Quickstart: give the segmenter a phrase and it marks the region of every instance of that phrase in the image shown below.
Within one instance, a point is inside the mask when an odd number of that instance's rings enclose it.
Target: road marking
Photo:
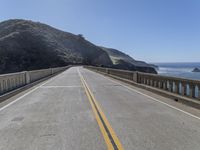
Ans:
[[[108,80],[113,81],[111,82],[116,83],[126,88],[139,94],[149,98],[150,99],[154,101],[158,102],[171,108],[181,112],[187,115],[196,119],[200,120],[200,117],[194,115],[190,113],[175,107],[171,105],[161,101],[157,99],[143,93],[130,87],[123,84],[115,80],[104,76],[105,75],[99,74],[97,74]]]
[[[50,82],[57,77],[57,75],[49,79],[45,82],[39,86],[38,86],[35,88],[26,93],[15,100],[0,108],[0,112],[1,111],[15,103],[28,95],[40,88],[44,85]],[[59,74],[60,75],[63,73]]]
[[[90,89],[81,73],[80,72],[78,68],[77,70],[78,72],[83,86],[85,90],[86,94],[91,105],[96,119],[101,131],[105,141],[107,145],[108,150],[123,150],[123,147],[117,136],[111,126],[102,110],[99,105],[93,94]]]
[[[46,89],[51,88],[79,88],[83,86],[43,86],[39,88],[48,88]]]

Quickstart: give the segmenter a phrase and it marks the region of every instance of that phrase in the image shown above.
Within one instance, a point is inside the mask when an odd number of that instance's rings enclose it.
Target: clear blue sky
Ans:
[[[77,34],[81,33],[90,41],[98,45],[115,48],[121,50],[136,59],[143,60],[150,62],[200,62],[200,0],[0,0],[0,21],[2,21],[13,18],[17,18],[28,19],[45,23],[63,30]]]

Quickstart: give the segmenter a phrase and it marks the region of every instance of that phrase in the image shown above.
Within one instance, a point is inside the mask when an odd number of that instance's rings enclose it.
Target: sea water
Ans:
[[[200,80],[200,72],[193,72],[191,71],[195,68],[199,68],[200,70],[200,62],[197,62],[193,63],[153,63],[158,66],[157,70],[158,74],[168,76],[176,77],[180,77],[189,79]]]

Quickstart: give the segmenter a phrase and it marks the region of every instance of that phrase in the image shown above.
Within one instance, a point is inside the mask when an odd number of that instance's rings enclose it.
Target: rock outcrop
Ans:
[[[200,72],[200,69],[199,68],[195,68],[191,71],[194,72]]]

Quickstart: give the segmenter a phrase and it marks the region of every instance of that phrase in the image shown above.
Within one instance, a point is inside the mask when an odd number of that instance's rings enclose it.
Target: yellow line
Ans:
[[[107,145],[108,150],[113,150],[113,148],[108,136],[104,127],[103,126],[103,125],[97,113],[97,111],[94,106],[94,104],[93,104],[88,92],[86,89],[86,88],[83,82],[83,80],[81,77],[81,81],[84,88],[87,96],[92,107],[93,111],[94,114],[98,124],[100,128],[101,132],[103,135],[105,141]]]
[[[91,105],[97,121],[104,138],[105,141],[107,145],[108,150],[110,150],[114,149],[112,144],[105,129],[101,120],[95,107],[93,103],[94,102],[103,120],[111,135],[114,141],[117,146],[118,149],[120,150],[124,150],[123,146],[122,145],[114,131],[111,126],[102,110],[99,105],[97,101],[89,88],[89,87],[86,82],[82,75],[81,74],[79,70],[78,70],[81,80],[83,86],[85,90],[87,96],[89,100]]]

